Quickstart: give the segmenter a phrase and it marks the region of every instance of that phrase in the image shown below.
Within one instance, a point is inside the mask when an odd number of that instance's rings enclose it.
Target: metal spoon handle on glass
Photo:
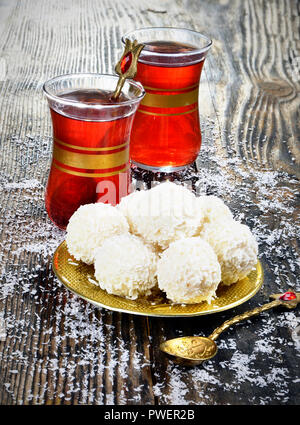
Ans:
[[[126,39],[124,51],[120,59],[115,68],[116,73],[120,76],[115,91],[113,95],[113,99],[117,99],[120,94],[125,81],[128,78],[133,79],[136,74],[137,70],[137,61],[142,49],[144,48],[144,44],[138,44],[137,40],[131,41],[128,39]]]
[[[221,333],[233,325],[275,307],[282,306],[292,309],[295,308],[300,301],[300,293],[288,292],[282,294],[274,294],[269,297],[274,300],[270,302],[247,312],[233,317],[232,319],[225,321],[222,325],[215,329],[213,333],[208,337],[191,336],[178,338],[166,341],[160,345],[160,349],[171,357],[177,363],[188,366],[194,366],[214,357],[217,351],[217,346],[215,341]]]

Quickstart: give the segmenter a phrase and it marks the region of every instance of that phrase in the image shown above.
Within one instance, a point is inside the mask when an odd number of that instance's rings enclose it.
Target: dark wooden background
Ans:
[[[7,404],[219,404],[299,404],[300,363],[299,359],[300,341],[299,309],[272,311],[229,330],[220,336],[218,356],[200,367],[188,369],[175,365],[160,354],[157,346],[166,338],[181,335],[209,335],[213,329],[231,316],[266,302],[270,293],[294,289],[299,290],[299,170],[300,66],[299,3],[295,0],[176,0],[63,0],[0,0],[0,205],[1,209],[0,364],[0,404]],[[203,142],[197,165],[175,177],[193,183],[194,188],[203,193],[217,194],[231,207],[237,218],[249,225],[257,237],[265,275],[264,287],[253,299],[231,311],[192,319],[150,319],[98,309],[71,294],[60,285],[50,269],[52,253],[65,235],[51,224],[44,210],[43,193],[51,160],[51,121],[42,90],[43,81],[56,75],[71,72],[112,72],[121,51],[120,37],[125,31],[144,26],[174,26],[191,28],[212,36],[213,46],[205,64],[200,91],[200,108]],[[149,175],[137,173],[134,177],[149,182]]]

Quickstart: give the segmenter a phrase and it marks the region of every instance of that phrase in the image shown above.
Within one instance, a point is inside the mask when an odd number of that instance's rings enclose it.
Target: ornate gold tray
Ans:
[[[256,269],[245,278],[230,286],[220,286],[217,291],[217,298],[209,304],[205,302],[194,304],[185,305],[177,304],[179,305],[172,304],[160,294],[156,296],[151,300],[145,299],[141,299],[133,301],[117,296],[109,294],[98,286],[94,277],[94,267],[75,260],[68,252],[65,240],[59,246],[54,253],[53,262],[53,269],[60,282],[68,289],[82,298],[97,306],[120,312],[130,313],[140,315],[162,317],[189,317],[214,313],[230,309],[245,302],[255,295],[262,285],[263,281],[263,270],[260,262],[257,263]]]

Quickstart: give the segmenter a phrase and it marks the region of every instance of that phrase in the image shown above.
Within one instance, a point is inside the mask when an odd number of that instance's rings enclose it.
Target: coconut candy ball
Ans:
[[[66,242],[69,253],[74,256],[76,260],[80,260],[88,264],[92,264],[94,261],[94,255],[95,249],[99,247],[104,241],[107,238],[117,235],[129,232],[129,226],[126,219],[121,211],[110,205],[98,202],[100,203],[81,205],[71,217],[66,229]]]
[[[157,266],[158,285],[161,290],[165,291],[168,298],[175,303],[197,303],[202,301],[206,301],[210,302],[215,295],[216,290],[221,279],[221,269],[216,254],[208,243],[200,237],[190,237],[173,242],[162,254]]]
[[[208,196],[201,196],[197,197],[199,206],[203,214],[203,221],[204,227],[207,223],[211,223],[215,221],[233,220],[233,215],[230,210],[225,204],[222,199],[212,195]]]
[[[123,212],[129,223],[131,232],[141,237],[148,243],[152,244],[160,249],[164,249],[168,247],[170,243],[176,240],[194,235],[202,225],[203,218],[203,214],[197,202],[197,198],[191,191],[184,187],[170,182],[164,182],[147,191],[135,192],[121,200],[118,208]]]
[[[152,288],[156,286],[157,282],[156,275],[156,264],[157,258],[154,252],[138,237],[128,233],[110,238],[105,240],[101,247],[96,250],[94,266],[95,268],[95,277],[101,288],[105,290],[110,294],[122,296],[133,300],[141,296],[150,295]]]
[[[258,245],[254,237],[249,228],[245,225],[233,220],[226,221],[216,221],[207,225],[201,235],[211,246],[217,255],[221,268],[222,275],[221,278],[223,284],[228,285],[232,284],[245,277],[255,268],[258,260]]]

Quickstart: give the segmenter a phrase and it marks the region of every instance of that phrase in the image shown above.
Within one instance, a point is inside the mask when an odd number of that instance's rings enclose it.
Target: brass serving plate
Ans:
[[[205,302],[185,305],[179,304],[172,304],[160,296],[150,301],[145,299],[141,299],[133,301],[117,296],[108,294],[97,285],[94,276],[94,268],[76,260],[70,255],[67,249],[65,240],[59,246],[54,253],[53,262],[53,269],[60,282],[68,289],[77,295],[98,307],[103,307],[111,310],[139,315],[161,317],[189,317],[210,314],[230,309],[245,302],[255,295],[262,285],[263,281],[263,270],[260,262],[257,263],[256,269],[245,278],[230,286],[220,286],[217,292],[217,298],[209,304]]]

